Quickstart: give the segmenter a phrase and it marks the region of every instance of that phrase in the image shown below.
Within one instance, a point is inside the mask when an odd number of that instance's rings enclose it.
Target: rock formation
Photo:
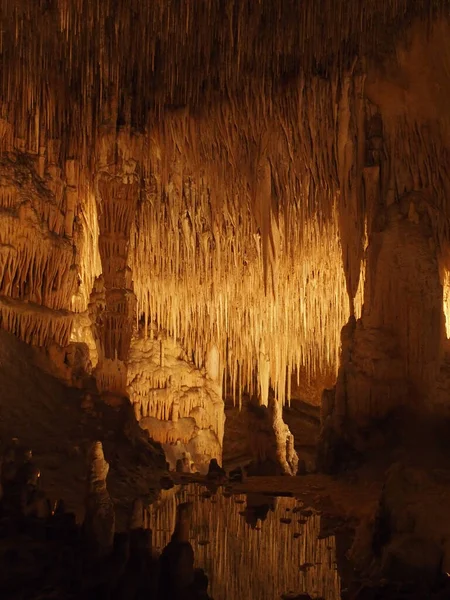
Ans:
[[[136,417],[143,429],[147,430],[154,440],[161,443],[164,450],[171,469],[175,470],[177,462],[189,457],[195,469],[206,475],[210,459],[215,458],[221,461],[225,419],[222,395],[222,375],[218,358],[211,351],[207,356],[206,365],[202,368],[196,367],[183,350],[175,341],[151,331],[149,337],[133,338],[128,363],[128,394],[133,405]]]
[[[105,482],[109,467],[104,458],[101,444],[97,442],[90,448],[88,478],[88,493],[85,522],[82,528],[75,523],[75,515],[67,512],[63,499],[52,510],[40,511],[36,508],[50,504],[41,488],[37,495],[36,468],[31,451],[27,449],[16,438],[4,448],[3,457],[7,467],[2,476],[6,494],[0,498],[0,531],[1,543],[0,588],[5,598],[17,597],[25,593],[32,600],[50,596],[64,599],[77,599],[107,597],[116,600],[136,600],[166,597],[167,582],[161,579],[157,561],[153,555],[151,530],[146,528],[145,509],[140,497],[134,502],[126,531],[114,534],[114,507],[109,497]],[[193,568],[193,554],[188,562],[176,560],[164,574],[172,582],[183,573],[183,565],[188,565],[189,586],[182,586],[183,595],[177,597],[195,600],[208,600],[207,588],[208,582],[204,572]],[[175,547],[169,545],[167,552],[174,558],[189,534],[189,518],[182,510],[173,537]]]
[[[248,447],[252,460],[249,470],[249,474],[270,475],[296,475],[298,467],[298,457],[294,447],[294,439],[288,427],[283,420],[280,402],[272,396],[268,407],[258,406],[253,403],[249,404],[246,412]]]
[[[27,344],[36,367],[85,394],[85,412],[96,412],[90,398],[100,398],[114,411],[132,409],[138,425],[163,447],[169,467],[206,473],[211,458],[223,463],[224,398],[241,408],[243,396],[255,399],[255,408],[242,411],[255,470],[294,475],[299,471],[292,433],[284,421],[283,409],[294,399],[322,406],[318,466],[336,472],[378,455],[386,440],[382,428],[397,418],[400,433],[407,412],[425,423],[450,418],[450,221],[449,0],[265,0],[143,1],[2,0],[0,27],[0,328]],[[112,530],[101,457],[99,453],[98,495],[104,499],[106,529],[100,545],[110,549]],[[14,467],[9,460],[3,466],[3,495]],[[130,446],[143,447],[137,434]]]
[[[103,450],[101,442],[95,442],[91,447],[89,454],[88,461],[89,468],[87,481],[88,485],[86,500],[86,510],[84,524],[84,531],[89,549],[97,557],[108,555],[112,551],[115,529],[115,516],[114,507],[108,492],[106,484],[106,480],[109,470],[109,466],[104,457]]]

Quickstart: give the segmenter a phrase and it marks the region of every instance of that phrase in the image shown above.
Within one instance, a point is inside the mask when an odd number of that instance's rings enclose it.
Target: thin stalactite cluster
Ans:
[[[106,121],[144,128],[173,107],[187,106],[197,111],[216,103],[218,98],[239,97],[244,82],[256,83],[268,98],[287,81],[300,75],[308,77],[314,74],[327,77],[334,72],[341,73],[350,66],[355,57],[393,50],[396,39],[404,26],[416,16],[429,16],[448,10],[448,0],[390,0],[381,2],[374,0],[317,0],[276,2],[272,0],[203,0],[199,2],[155,0],[2,0],[0,49],[2,65],[0,80],[2,112],[13,124],[17,137],[26,139],[38,149],[44,136],[63,140],[61,152],[66,156],[91,154],[100,126]]]
[[[426,23],[449,12],[449,1],[291,0],[280,2],[265,0],[144,1],[140,0],[1,0],[0,70],[0,149],[8,161],[28,156],[27,177],[35,177],[36,192],[26,199],[27,186],[2,174],[0,242],[6,247],[0,256],[5,272],[2,294],[26,301],[26,292],[42,279],[44,286],[27,299],[53,310],[87,311],[96,278],[103,272],[113,331],[102,332],[109,345],[105,359],[126,358],[131,331],[121,332],[122,323],[133,321],[120,302],[112,302],[119,288],[137,296],[136,320],[160,328],[179,340],[201,366],[208,347],[215,343],[229,372],[232,392],[246,387],[266,401],[270,383],[280,400],[289,397],[291,373],[306,373],[308,378],[337,371],[341,329],[350,316],[362,311],[366,246],[380,197],[426,188],[435,244],[446,263],[450,224],[447,134],[438,118],[433,125],[408,114],[385,118],[381,133],[369,133],[377,107],[365,97],[366,74],[388,58],[394,66],[401,61],[396,48],[408,38],[409,26],[419,17]],[[12,230],[20,204],[27,225],[36,217],[42,222],[39,245],[22,236],[16,243]],[[382,135],[382,149],[375,161],[367,149]],[[51,290],[45,289],[45,278],[51,278]],[[105,312],[97,320],[107,327]],[[118,196],[109,186],[123,188]],[[10,293],[11,280],[19,285]]]

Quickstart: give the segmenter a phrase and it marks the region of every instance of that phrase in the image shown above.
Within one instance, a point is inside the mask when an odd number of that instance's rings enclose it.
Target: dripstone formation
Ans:
[[[130,573],[130,554],[148,542],[114,534],[122,507],[113,501],[129,489],[113,478],[107,487],[108,464],[128,482],[141,478],[139,456],[147,456],[149,437],[158,445],[154,453],[181,477],[207,476],[210,464],[222,468],[225,457],[249,475],[304,475],[317,469],[331,475],[376,462],[375,474],[394,461],[408,419],[420,424],[418,441],[439,450],[440,458],[412,449],[406,458],[447,468],[447,441],[450,418],[450,0],[101,0],[0,0],[0,428],[9,440],[20,425],[29,436],[47,474],[56,468],[48,456],[69,456],[71,496],[80,507],[80,456],[94,439],[103,442],[92,447],[83,538],[92,561],[114,560],[124,582]],[[39,490],[39,472],[30,453],[20,454],[13,442],[2,463],[2,504],[14,526],[31,519],[43,536],[48,523],[65,522],[74,540],[81,533],[66,521],[62,504],[56,513]],[[156,496],[162,471],[137,496]],[[180,595],[205,586],[188,568],[190,578]],[[310,418],[310,439],[294,418],[300,410]],[[246,432],[237,440],[234,417]],[[99,404],[119,418],[107,421]],[[112,449],[122,439],[122,453]]]

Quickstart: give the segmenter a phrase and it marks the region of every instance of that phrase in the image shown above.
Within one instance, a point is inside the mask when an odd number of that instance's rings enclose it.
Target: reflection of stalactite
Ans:
[[[196,565],[205,569],[210,579],[210,595],[217,600],[225,600],[229,598],[258,598],[262,600],[272,600],[289,591],[304,592],[330,600],[340,599],[340,584],[335,561],[336,546],[334,538],[319,539],[320,527],[320,517],[317,513],[304,518],[298,510],[298,501],[288,498],[277,498],[273,511],[269,510],[266,519],[254,530],[246,522],[244,512],[246,499],[244,495],[225,497],[221,489],[210,498],[203,497],[203,490],[199,486],[189,485],[165,492],[159,501],[151,507],[147,522],[153,533],[154,547],[160,552],[169,541],[175,522],[176,506],[182,502],[191,501],[193,506],[191,533],[191,543],[194,549]]]

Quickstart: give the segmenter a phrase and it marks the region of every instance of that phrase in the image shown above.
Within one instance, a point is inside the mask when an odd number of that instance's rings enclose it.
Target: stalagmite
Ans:
[[[86,510],[84,524],[84,533],[87,545],[88,551],[93,553],[94,556],[101,557],[109,554],[112,549],[114,539],[115,525],[115,518],[114,507],[108,492],[106,484],[106,480],[109,470],[109,466],[104,457],[103,450],[101,442],[94,442],[90,449],[88,459],[88,468],[86,504]]]
[[[272,395],[268,400],[268,406],[257,406],[252,402],[246,409],[248,448],[252,461],[248,471],[252,474],[265,475],[275,475],[279,474],[290,475],[297,475],[299,459],[294,448],[294,439],[288,427],[283,420],[281,402]]]

